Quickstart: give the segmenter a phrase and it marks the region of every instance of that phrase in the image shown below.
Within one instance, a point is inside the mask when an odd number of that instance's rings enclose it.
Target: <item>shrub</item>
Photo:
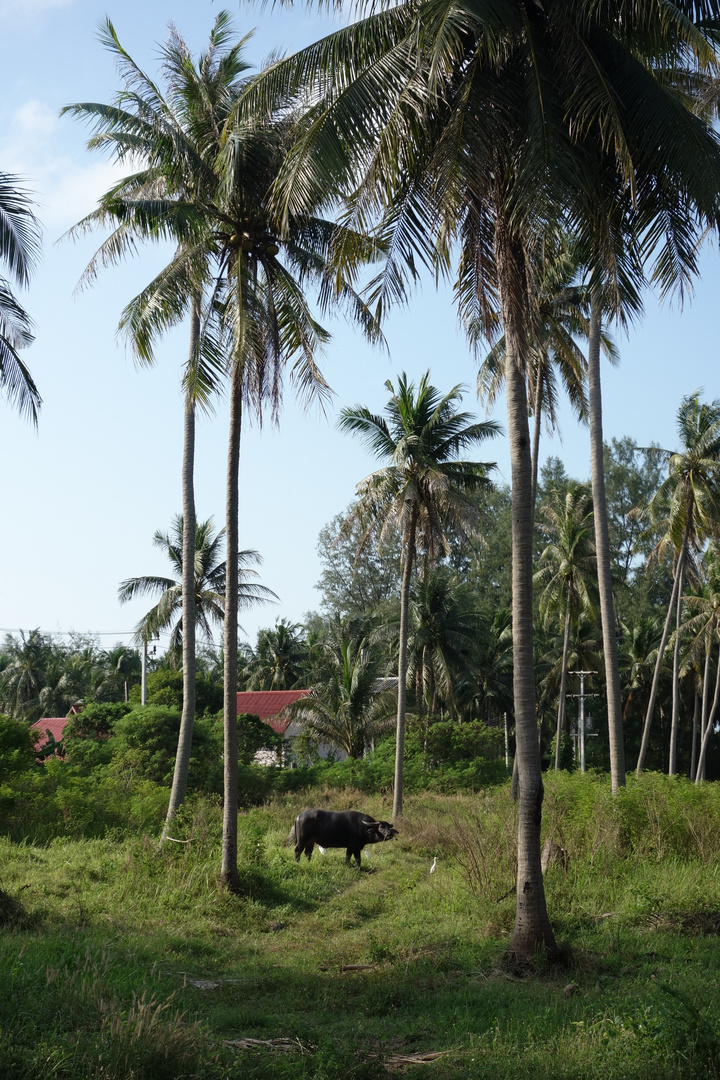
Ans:
[[[183,698],[183,675],[181,670],[163,669],[147,675],[147,705],[167,706],[182,712]],[[203,676],[197,676],[196,681],[196,716],[208,713],[216,714],[223,704],[223,688],[221,684],[215,683]],[[131,704],[139,706],[141,691],[139,686],[133,686],[130,691]]]
[[[116,723],[112,742],[112,758],[110,768],[116,775],[144,779],[163,785],[169,785],[172,781],[181,717],[180,712],[173,708],[148,705],[133,710]],[[200,717],[195,719],[189,774],[189,790],[222,791],[222,730],[214,718]]]
[[[34,734],[25,722],[16,720],[4,715],[0,715],[0,783],[10,777],[31,769],[35,766],[36,755]]]

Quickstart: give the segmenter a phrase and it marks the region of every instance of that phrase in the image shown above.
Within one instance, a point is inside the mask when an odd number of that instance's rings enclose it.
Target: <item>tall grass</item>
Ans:
[[[280,795],[240,815],[241,893],[234,897],[218,889],[221,823],[218,801],[198,796],[188,802],[173,827],[177,843],[158,850],[155,834],[117,828],[101,837],[53,837],[43,843],[0,841],[0,887],[13,900],[0,931],[0,1075],[5,1080],[149,1080],[275,1078],[326,1080],[387,1076],[387,1068],[420,1052],[444,1051],[422,1074],[437,1077],[636,1080],[669,1075],[692,1079],[720,1074],[720,947],[720,863],[713,844],[720,818],[720,790],[648,774],[614,800],[603,777],[556,774],[546,777],[544,836],[568,852],[546,875],[549,910],[569,960],[566,968],[538,966],[534,977],[519,981],[503,969],[502,958],[514,918],[516,812],[506,784],[469,794],[416,793],[408,798],[398,840],[369,848],[360,872],[345,866],[343,851],[296,862],[286,840],[295,813],[308,806],[353,807],[387,818],[389,797],[326,785]]]

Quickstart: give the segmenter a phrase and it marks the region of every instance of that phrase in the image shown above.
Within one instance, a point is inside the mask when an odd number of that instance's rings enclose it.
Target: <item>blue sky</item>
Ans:
[[[150,539],[179,510],[182,407],[179,375],[186,355],[185,333],[180,329],[162,344],[155,369],[138,370],[114,333],[121,308],[162,266],[162,253],[148,249],[132,262],[103,274],[93,289],[74,295],[74,287],[99,238],[57,243],[64,232],[89,211],[117,174],[115,166],[85,151],[86,132],[75,120],[58,117],[63,105],[78,101],[109,101],[120,85],[112,60],[97,41],[97,24],[109,14],[126,49],[154,76],[159,48],[172,19],[194,52],[203,48],[220,4],[202,0],[102,5],[92,0],[4,0],[0,8],[0,170],[20,175],[36,197],[44,234],[44,259],[23,299],[37,326],[37,340],[25,355],[44,400],[37,433],[4,405],[0,427],[4,515],[0,538],[0,628],[100,634],[103,645],[127,639],[147,604],[118,605],[117,586],[125,577],[168,571]],[[476,368],[459,331],[449,294],[426,284],[408,309],[393,313],[386,330],[390,354],[371,349],[342,321],[329,324],[333,334],[321,366],[336,395],[326,415],[301,412],[288,392],[279,427],[248,430],[241,449],[240,544],[263,555],[262,581],[280,595],[281,604],[247,611],[240,620],[249,638],[280,615],[296,620],[318,605],[316,540],[320,528],[351,501],[355,484],[373,467],[361,445],[335,431],[335,417],[342,406],[361,403],[380,411],[386,399],[385,380],[404,370],[415,378],[430,367],[433,382],[443,391],[460,382],[468,386],[465,407],[474,410]],[[648,296],[645,320],[626,338],[620,338],[621,365],[604,371],[605,435],[632,435],[640,445],[675,446],[675,415],[681,396],[702,387],[708,398],[720,397],[716,320],[720,298],[717,250],[708,249],[692,305],[661,308]],[[329,31],[334,23],[307,10],[251,9],[229,5],[240,35],[257,28],[248,48],[249,58],[258,65],[275,49],[292,50]],[[227,414],[224,402],[199,424],[196,475],[198,516],[223,524]],[[557,454],[578,478],[589,474],[588,436],[565,409],[561,418],[562,438],[544,439],[544,454]],[[506,440],[486,444],[486,458],[498,461],[501,479],[510,479]],[[502,400],[494,414],[504,424]]]

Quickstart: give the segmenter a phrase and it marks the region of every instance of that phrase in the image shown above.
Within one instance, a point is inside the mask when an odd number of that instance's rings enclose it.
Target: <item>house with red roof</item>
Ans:
[[[308,695],[310,691],[306,689],[278,691],[246,691],[237,693],[237,714],[246,713],[256,715],[282,736],[289,749],[292,740],[302,732],[302,724],[292,719],[285,711],[287,706]],[[342,760],[347,754],[326,744],[320,744],[318,751],[321,758],[328,758],[331,754],[338,760]],[[274,752],[260,750],[255,759],[262,764],[278,764],[277,757]]]
[[[50,741],[48,731],[56,744],[61,742],[64,730],[68,722],[69,717],[63,717],[59,718],[43,718],[39,720],[31,726],[31,731],[36,732],[35,747],[38,752],[42,750]],[[55,756],[60,756],[57,751]]]

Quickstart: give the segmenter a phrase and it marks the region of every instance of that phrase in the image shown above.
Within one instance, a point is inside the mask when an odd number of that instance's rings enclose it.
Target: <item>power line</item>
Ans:
[[[80,631],[75,630],[69,631],[44,631],[39,628],[32,628],[46,637],[70,637],[74,636],[83,637],[94,637],[109,636],[116,637],[135,636],[137,630],[121,631],[90,631],[92,630]],[[20,633],[33,632],[26,629],[28,628],[0,628],[0,633]],[[160,631],[165,635],[168,631]]]

